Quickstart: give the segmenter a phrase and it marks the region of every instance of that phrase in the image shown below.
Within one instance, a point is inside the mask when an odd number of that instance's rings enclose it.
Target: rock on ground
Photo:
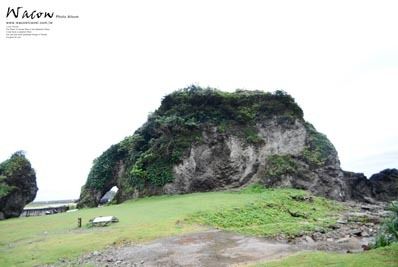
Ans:
[[[5,161],[0,164],[0,219],[5,219],[13,217],[18,217],[22,212],[25,205],[33,201],[38,190],[36,182],[36,177],[35,172],[31,165],[22,152],[17,152],[11,156],[11,158]]]

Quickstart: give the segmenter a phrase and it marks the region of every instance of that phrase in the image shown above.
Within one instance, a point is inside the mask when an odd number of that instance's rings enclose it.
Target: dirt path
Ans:
[[[216,230],[209,230],[204,232],[188,234],[180,236],[161,239],[153,241],[147,244],[137,245],[132,245],[110,248],[101,252],[94,252],[79,259],[78,264],[92,264],[96,266],[210,266],[232,266],[252,262],[270,260],[281,258],[303,250],[340,250],[344,251],[349,250],[362,250],[361,245],[367,241],[359,238],[348,239],[343,242],[327,242],[301,241],[295,244],[284,242],[245,236],[233,233]]]
[[[236,264],[248,262],[257,261],[264,259],[275,259],[283,257],[298,251],[297,246],[281,242],[270,241],[265,239],[244,236],[242,235],[216,230],[208,230],[208,231],[167,238],[156,240],[147,244],[113,248],[100,252],[95,252],[82,258],[79,264],[86,263],[91,263],[97,266],[230,266]]]

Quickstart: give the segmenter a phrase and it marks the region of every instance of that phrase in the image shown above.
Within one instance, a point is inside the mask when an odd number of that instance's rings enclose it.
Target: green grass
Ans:
[[[336,267],[375,267],[373,266],[382,267],[394,267],[398,266],[398,244],[393,244],[393,245],[360,253],[351,254],[333,253],[319,252],[301,253],[297,255],[291,256],[279,261],[275,261],[256,265],[258,267],[287,267],[291,266],[298,267],[321,267],[325,266]]]
[[[109,245],[120,244],[128,242],[142,243],[156,238],[186,233],[204,229],[199,223],[214,225],[220,228],[257,235],[294,234],[319,228],[326,227],[334,222],[333,214],[337,213],[341,207],[334,202],[315,197],[311,200],[306,198],[307,194],[303,191],[290,189],[265,189],[259,186],[251,186],[240,192],[222,192],[200,193],[183,195],[151,197],[100,208],[80,210],[76,212],[45,216],[11,219],[0,222],[0,266],[32,266],[54,262],[60,259],[71,259],[90,251],[99,250]],[[104,228],[77,228],[77,218],[81,217],[84,225],[93,217],[112,215],[118,217],[120,222]],[[339,260],[342,255],[338,254],[323,254],[329,258]],[[323,258],[322,254],[313,254],[318,258]],[[206,223],[205,219],[211,218],[210,223]],[[290,213],[300,216],[295,218]]]
[[[259,193],[259,198],[240,207],[227,208],[220,210],[200,211],[190,216],[190,221],[223,229],[241,233],[259,236],[273,236],[283,234],[288,236],[301,235],[307,232],[311,232],[325,228],[336,223],[336,213],[342,209],[342,206],[332,201],[317,197],[310,197],[306,192],[293,189],[280,189],[276,190],[270,189],[264,189],[260,195]],[[257,193],[262,190],[257,185],[246,190]]]
[[[76,212],[46,216],[10,219],[0,222],[0,266],[33,266],[38,264],[54,262],[61,258],[72,258],[86,252],[103,248],[108,245],[123,243],[127,241],[142,242],[161,237],[179,234],[202,229],[198,225],[183,223],[175,223],[178,221],[183,222],[187,216],[201,210],[208,210],[240,206],[258,199],[261,194],[243,194],[224,192],[213,192],[174,196],[164,196],[147,198],[106,207],[80,210]],[[81,217],[84,225],[90,218],[101,216],[112,215],[118,217],[120,222],[104,228],[85,228],[77,229],[77,218]]]

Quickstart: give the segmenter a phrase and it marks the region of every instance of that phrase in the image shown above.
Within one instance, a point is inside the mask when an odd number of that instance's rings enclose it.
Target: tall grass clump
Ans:
[[[373,246],[375,248],[388,246],[392,244],[393,243],[397,243],[398,241],[398,201],[393,201],[388,209],[392,213],[390,217],[383,222],[382,226]]]

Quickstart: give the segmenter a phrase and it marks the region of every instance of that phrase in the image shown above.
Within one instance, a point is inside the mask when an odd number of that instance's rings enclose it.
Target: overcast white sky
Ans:
[[[39,9],[80,16],[78,20],[56,21],[47,38],[31,38],[19,40],[5,40],[3,31],[0,35],[0,161],[6,160],[16,150],[24,150],[36,171],[39,190],[36,200],[77,198],[94,159],[111,145],[132,134],[146,119],[148,113],[156,109],[165,94],[192,84],[215,87],[224,90],[233,90],[237,88],[271,91],[282,89],[290,93],[304,110],[305,118],[329,137],[338,150],[342,166],[346,170],[363,172],[368,176],[385,168],[398,167],[398,126],[397,122],[398,70],[398,1],[392,1],[186,1],[149,1],[49,0],[7,1],[0,3],[0,22],[2,31],[5,27],[5,15],[8,6],[22,6],[28,9]]]

